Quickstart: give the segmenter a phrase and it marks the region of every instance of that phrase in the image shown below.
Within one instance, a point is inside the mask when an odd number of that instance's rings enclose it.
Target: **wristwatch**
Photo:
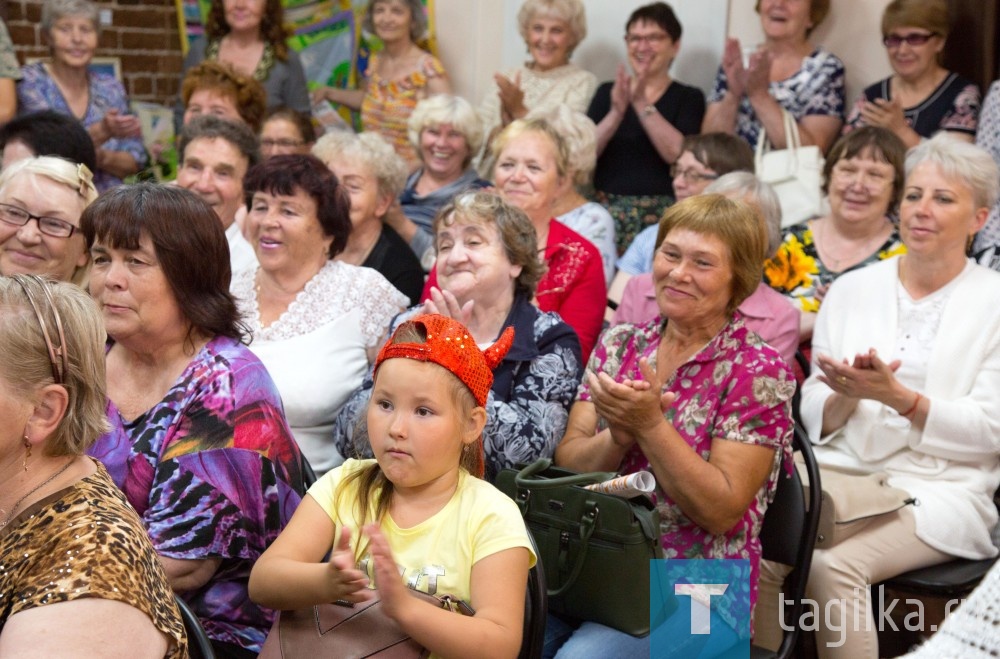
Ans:
[[[651,104],[644,106],[641,112],[643,117],[647,117],[651,115],[657,111],[655,106]]]

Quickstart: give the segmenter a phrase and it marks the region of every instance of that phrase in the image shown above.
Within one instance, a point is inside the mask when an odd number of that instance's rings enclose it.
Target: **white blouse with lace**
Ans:
[[[243,319],[252,332],[253,339],[249,347],[265,365],[281,394],[287,420],[301,449],[317,473],[322,474],[344,461],[333,446],[331,431],[334,418],[342,405],[360,384],[369,366],[366,351],[383,339],[392,318],[407,305],[408,299],[375,270],[330,260],[304,287],[282,315],[267,327],[261,327],[255,284],[257,269],[245,270],[234,277],[231,287]]]

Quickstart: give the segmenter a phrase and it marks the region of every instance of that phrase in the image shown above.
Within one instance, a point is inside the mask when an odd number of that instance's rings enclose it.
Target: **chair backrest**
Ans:
[[[304,489],[302,493],[304,497],[305,492],[317,481],[317,475],[306,457],[304,453],[301,456],[301,463],[302,477]]]
[[[783,613],[793,630],[786,631],[777,657],[792,657],[799,632],[798,623],[802,616],[805,591],[818,529],[822,491],[818,466],[806,433],[796,423],[792,447],[800,453],[812,487],[805,489],[797,471],[793,469],[790,475],[783,473],[780,477],[775,498],[767,509],[760,534],[763,558],[791,566],[793,570],[786,578],[782,591],[786,602],[790,602],[791,607],[784,607]]]
[[[525,607],[525,613],[521,648],[518,659],[541,659],[544,643],[544,638],[547,615],[547,586],[540,557],[535,566],[530,569],[528,578]],[[529,530],[528,536],[535,554],[539,557],[539,551]]]
[[[180,596],[175,594],[175,600],[179,609],[187,635],[188,645],[188,656],[192,659],[215,659],[215,654],[212,644],[199,619],[184,600]]]

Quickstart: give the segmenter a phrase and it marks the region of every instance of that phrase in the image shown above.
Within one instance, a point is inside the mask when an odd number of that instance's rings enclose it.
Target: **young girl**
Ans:
[[[376,359],[374,388],[366,418],[375,460],[349,460],[320,479],[309,491],[286,528],[255,564],[250,579],[250,596],[256,603],[276,609],[296,609],[338,600],[358,602],[375,597],[374,586],[387,614],[435,656],[516,657],[521,644],[527,572],[535,560],[521,515],[512,501],[482,479],[483,461],[481,434],[486,421],[485,405],[495,368],[511,346],[514,329],[508,328],[493,346],[482,352],[461,323],[441,315],[423,315],[401,325]],[[432,605],[409,594],[408,587],[434,595],[449,595],[469,602],[476,612],[471,618]],[[332,548],[329,562],[321,562]]]

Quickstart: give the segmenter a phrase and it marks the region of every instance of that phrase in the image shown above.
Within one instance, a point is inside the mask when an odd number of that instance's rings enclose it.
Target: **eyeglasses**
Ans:
[[[260,146],[265,149],[278,147],[285,148],[292,148],[300,146],[304,144],[305,141],[288,139],[260,139]]]
[[[913,33],[906,35],[901,35],[891,34],[884,37],[883,42],[887,48],[898,48],[904,42],[912,47],[917,46],[921,46],[925,44],[932,38],[939,35],[935,32],[927,33]]]
[[[712,181],[718,179],[720,175],[714,174],[706,174],[698,172],[691,168],[687,169],[681,169],[677,164],[673,164],[670,169],[670,173],[672,178],[682,177],[689,184]]]
[[[65,334],[59,313],[49,289],[49,282],[36,275],[13,275],[12,277],[21,287],[37,318],[48,351],[54,382],[61,385],[68,370],[68,358]],[[59,340],[59,347],[54,346],[43,315],[31,291],[33,287],[41,289],[46,300],[48,308],[51,312]]]
[[[54,237],[69,238],[79,228],[62,219],[35,215],[22,208],[7,204],[0,204],[0,220],[14,226],[24,226],[31,220],[36,220],[41,233]]]
[[[663,32],[644,35],[629,34],[625,36],[625,40],[628,46],[637,46],[644,42],[648,43],[650,45],[658,45],[666,40],[670,36]]]

